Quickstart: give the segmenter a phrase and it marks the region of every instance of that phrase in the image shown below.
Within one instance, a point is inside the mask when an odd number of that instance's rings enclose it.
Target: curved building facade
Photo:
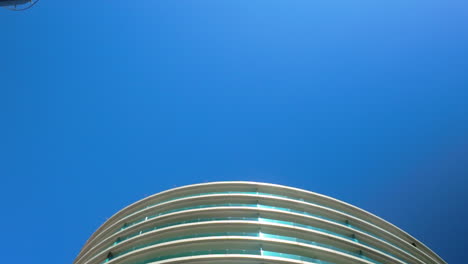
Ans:
[[[365,264],[384,263],[411,264],[440,264],[447,263],[422,243],[395,226],[368,212],[338,200],[326,196],[300,189],[271,184],[248,182],[216,182],[186,186],[165,191],[146,198],[131,205],[118,212],[104,223],[88,240],[75,260],[73,264],[156,264],[169,263],[276,264],[308,263],[330,264],[361,263]]]

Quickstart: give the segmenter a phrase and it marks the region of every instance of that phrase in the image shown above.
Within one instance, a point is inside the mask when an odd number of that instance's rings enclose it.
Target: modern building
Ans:
[[[179,263],[190,264],[195,263],[212,264],[307,264],[311,263],[334,264],[357,263],[440,264],[447,263],[422,243],[397,227],[370,213],[349,204],[326,196],[300,189],[271,184],[251,182],[216,182],[211,183],[191,185],[173,189],[156,194],[132,204],[118,212],[105,222],[88,240],[75,260],[73,264],[146,264]]]

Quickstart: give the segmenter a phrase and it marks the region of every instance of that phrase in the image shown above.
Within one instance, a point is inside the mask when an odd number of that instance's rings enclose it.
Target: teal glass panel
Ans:
[[[409,254],[409,252],[371,233],[363,230],[357,227],[351,225],[345,221],[338,221],[331,219],[322,216],[300,211],[295,210],[286,208],[264,205],[258,204],[247,204],[229,203],[224,204],[216,204],[200,205],[169,210],[156,214],[151,215],[145,218],[130,223],[122,228],[125,229],[146,220],[154,218],[159,216],[168,214],[176,212],[184,211],[193,209],[204,208],[227,207],[233,206],[240,207],[253,207],[269,209],[273,209],[281,211],[292,212],[299,214],[310,216],[322,219],[342,225],[367,234],[375,238],[385,242],[392,245],[397,248]]]
[[[157,240],[130,248],[120,252],[113,255],[113,258],[121,256],[136,250],[167,242],[193,238],[195,238],[225,236],[255,237],[266,238],[297,242],[316,246],[330,249],[361,258],[365,259],[373,263],[380,264],[381,263],[372,259],[365,257],[361,254],[341,249],[340,248],[321,243],[297,238],[266,233],[237,232],[218,232],[216,233],[205,233],[193,234]],[[317,260],[305,257],[282,253],[273,253],[277,255],[267,255],[270,256],[279,256],[287,258],[292,258],[310,262],[315,263],[327,263],[320,260]],[[109,261],[109,259],[107,259],[100,264],[103,264]],[[268,253],[270,251],[262,251]]]
[[[120,238],[120,240],[115,243],[120,243],[136,236],[159,229],[167,227],[179,225],[188,223],[201,222],[217,221],[228,220],[236,220],[253,221],[274,223],[292,226],[295,226],[318,231],[326,233],[344,238],[348,240],[355,241],[354,236],[347,236],[319,228],[302,224],[291,222],[279,220],[265,218],[233,217],[221,217],[219,218],[210,218],[194,219],[183,221],[176,222],[168,224],[156,226],[137,231],[131,234]],[[365,245],[390,256],[397,258],[394,255],[380,249],[374,247],[362,242],[358,241],[358,243]],[[283,237],[282,239],[295,241],[299,241],[301,239]],[[337,250],[342,251],[335,247],[327,247]],[[274,238],[275,235],[269,235],[270,238]],[[357,256],[359,254],[350,253],[351,254]],[[133,248],[128,251],[134,250],[137,248]],[[149,245],[146,244],[142,247],[149,246]],[[152,244],[157,243],[163,243],[160,241]],[[280,239],[281,236],[276,236]],[[109,246],[106,250],[111,247],[113,246]],[[164,241],[166,242],[170,240]]]

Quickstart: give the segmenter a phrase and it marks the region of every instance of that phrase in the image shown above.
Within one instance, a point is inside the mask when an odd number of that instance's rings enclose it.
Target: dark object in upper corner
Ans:
[[[32,2],[29,0],[0,0],[0,6],[11,6],[22,5]]]

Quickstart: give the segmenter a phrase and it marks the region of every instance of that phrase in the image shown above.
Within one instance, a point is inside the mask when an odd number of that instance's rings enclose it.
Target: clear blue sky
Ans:
[[[71,263],[85,241],[100,224],[121,208],[148,195],[176,186],[217,180],[251,180],[290,185],[329,195],[363,208],[397,225],[428,245],[450,263],[466,263],[468,234],[468,2],[464,0],[395,0],[391,1],[281,0],[225,0],[64,1],[42,0],[32,9],[20,14],[0,9],[0,125],[1,224],[3,228],[0,243],[2,263]]]

